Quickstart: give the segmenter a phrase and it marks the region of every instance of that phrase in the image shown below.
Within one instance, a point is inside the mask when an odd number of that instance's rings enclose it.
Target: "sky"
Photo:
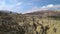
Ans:
[[[60,10],[60,0],[0,0],[0,10],[7,10],[19,13],[27,13],[35,11],[46,10]]]

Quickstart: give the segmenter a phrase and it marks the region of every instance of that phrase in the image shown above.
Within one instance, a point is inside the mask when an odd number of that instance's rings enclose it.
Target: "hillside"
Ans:
[[[60,18],[59,16],[60,15],[60,11],[50,11],[50,10],[47,10],[47,11],[37,11],[37,12],[33,12],[33,13],[27,13],[27,14],[17,14],[17,13],[12,14],[12,13],[0,12],[0,34],[60,34],[60,19],[59,19]],[[50,18],[51,16],[54,16],[53,18]],[[48,16],[48,17],[45,17]],[[31,15],[32,15],[32,16]],[[40,16],[41,15],[41,16]],[[42,16],[42,17],[41,16]],[[56,18],[57,17],[57,18]],[[54,18],[54,19],[53,19]]]
[[[60,10],[44,10],[46,11],[43,10],[41,11],[37,11],[29,13],[24,14],[27,15],[33,15],[44,16],[44,15],[49,16],[60,16]]]

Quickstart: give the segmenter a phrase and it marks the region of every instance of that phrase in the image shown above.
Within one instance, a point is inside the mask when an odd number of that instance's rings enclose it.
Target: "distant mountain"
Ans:
[[[12,11],[6,10],[0,10],[0,12],[8,13],[15,14],[17,13]]]
[[[31,13],[27,13],[24,15],[34,15],[37,16],[35,15],[42,16],[60,16],[60,10],[43,10],[41,11],[36,11]]]

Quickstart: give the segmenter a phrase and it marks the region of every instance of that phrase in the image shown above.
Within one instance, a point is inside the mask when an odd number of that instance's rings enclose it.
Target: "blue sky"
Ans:
[[[7,10],[19,13],[26,13],[35,11],[42,10],[60,10],[60,0],[0,0],[0,10]]]

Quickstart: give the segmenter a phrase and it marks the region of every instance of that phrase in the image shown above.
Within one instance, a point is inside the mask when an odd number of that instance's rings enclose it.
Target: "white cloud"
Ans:
[[[36,7],[36,6],[31,9],[32,10],[27,10],[27,13],[32,12],[44,10],[55,9],[55,10],[59,8],[60,8],[60,5],[56,5],[51,4],[44,6],[40,7]]]
[[[16,7],[21,7],[19,6],[23,3],[21,2],[15,2],[17,3],[13,2],[13,4],[7,4],[6,1],[2,0],[4,1],[0,1],[0,10],[7,10],[14,11],[14,12],[18,11],[18,8]],[[11,2],[12,2],[12,0],[8,0]]]
[[[22,4],[22,2],[19,2],[15,5],[18,6]]]
[[[54,8],[52,9],[56,8],[60,8],[60,5],[56,5],[50,4],[48,5],[40,7],[43,9],[47,9]]]
[[[51,4],[44,6],[43,6],[37,9],[42,10],[47,10],[52,8],[53,9],[60,8],[60,5],[56,5]]]
[[[53,4],[49,4],[51,5],[47,5],[46,7],[50,8],[54,6]]]

